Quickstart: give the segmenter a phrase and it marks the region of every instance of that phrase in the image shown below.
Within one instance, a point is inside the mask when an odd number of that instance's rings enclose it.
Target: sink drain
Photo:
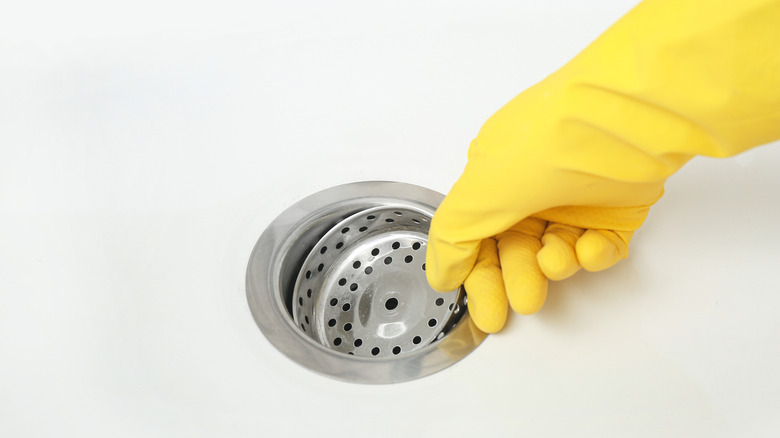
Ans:
[[[361,182],[334,187],[312,195],[289,208],[274,220],[259,239],[251,255],[247,273],[247,295],[251,311],[260,329],[276,348],[298,363],[314,371],[349,382],[384,383],[405,381],[434,373],[456,362],[472,351],[485,337],[469,319],[463,288],[443,294],[431,290],[425,278],[425,255],[429,222],[443,196],[428,189],[407,184],[386,182]]]
[[[335,351],[367,357],[389,356],[416,350],[445,335],[448,322],[459,313],[460,290],[444,294],[437,293],[429,287],[425,278],[425,255],[429,217],[426,212],[396,207],[379,207],[359,212],[336,224],[315,246],[301,268],[295,287],[293,317],[300,328],[322,344]]]

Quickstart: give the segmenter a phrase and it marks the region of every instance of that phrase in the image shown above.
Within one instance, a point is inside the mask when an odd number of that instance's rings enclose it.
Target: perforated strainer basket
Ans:
[[[461,289],[443,295],[430,288],[425,277],[425,256],[429,218],[424,211],[390,206],[370,209],[355,214],[338,223],[317,242],[302,266],[295,287],[293,314],[296,322],[304,332],[332,350],[357,356],[376,357],[404,354],[421,348],[445,334],[451,319],[460,312]]]
[[[463,288],[444,294],[433,291],[428,285],[425,275],[425,256],[429,223],[443,196],[431,190],[408,184],[388,182],[361,182],[334,187],[311,195],[285,210],[262,233],[250,256],[246,281],[248,302],[255,322],[273,346],[300,365],[328,376],[350,382],[369,383],[400,382],[425,376],[450,366],[474,350],[486,336],[471,321]]]

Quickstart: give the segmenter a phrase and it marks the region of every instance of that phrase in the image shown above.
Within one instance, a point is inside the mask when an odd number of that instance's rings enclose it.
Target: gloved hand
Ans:
[[[449,291],[464,283],[469,296],[469,309],[476,324],[485,332],[496,332],[504,326],[508,304],[518,313],[528,314],[538,311],[545,301],[548,279],[559,280],[574,274],[581,266],[590,271],[604,270],[627,256],[632,233],[642,225],[650,206],[661,197],[665,180],[695,155],[726,157],[780,137],[780,0],[710,1],[647,0],[628,14],[561,70],[516,97],[487,121],[470,147],[467,167],[437,211],[431,224],[427,258],[427,277],[434,290]]]

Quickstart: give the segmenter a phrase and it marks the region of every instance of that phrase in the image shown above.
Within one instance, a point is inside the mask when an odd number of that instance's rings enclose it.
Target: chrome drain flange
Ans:
[[[276,348],[298,363],[314,371],[346,381],[364,383],[388,383],[410,380],[434,373],[456,362],[472,351],[485,337],[469,319],[463,288],[444,294],[432,291],[425,278],[425,255],[429,222],[443,195],[418,186],[389,182],[361,182],[334,187],[309,196],[286,210],[272,222],[259,239],[251,255],[247,272],[247,298],[257,325]]]

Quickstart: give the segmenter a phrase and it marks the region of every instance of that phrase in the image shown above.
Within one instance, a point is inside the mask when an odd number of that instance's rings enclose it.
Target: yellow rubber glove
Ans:
[[[593,272],[607,268],[626,257],[633,232],[640,227],[651,205],[661,197],[665,180],[696,154],[722,158],[780,138],[780,0],[646,0],[629,13],[562,69],[516,97],[487,121],[469,149],[469,161],[463,173],[437,211],[431,225],[427,258],[427,277],[434,290],[449,291],[464,283],[469,295],[469,309],[478,327],[487,332],[496,332],[504,326],[508,304],[518,313],[529,314],[538,311],[545,301],[548,279],[557,280],[570,276],[581,267]]]

